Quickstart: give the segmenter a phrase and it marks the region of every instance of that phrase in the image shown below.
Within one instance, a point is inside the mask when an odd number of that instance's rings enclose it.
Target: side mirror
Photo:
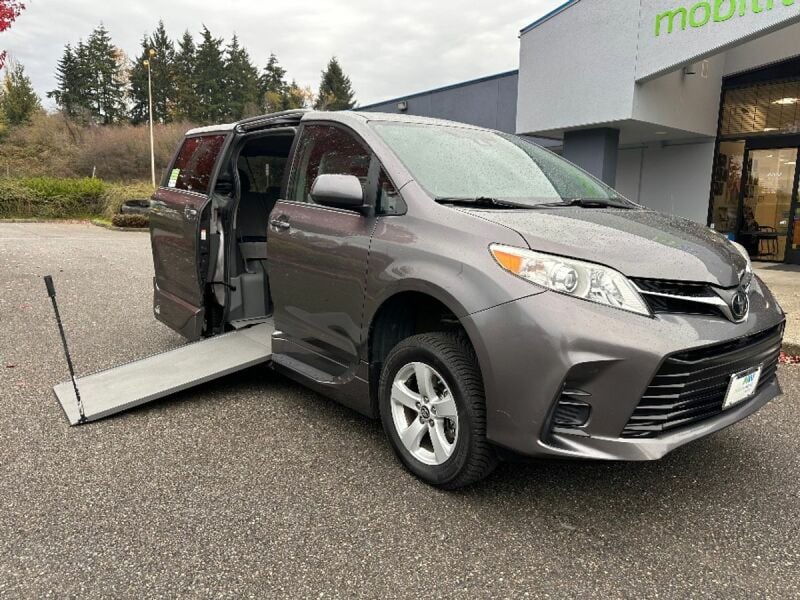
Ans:
[[[364,194],[362,186],[358,178],[352,175],[323,174],[316,177],[311,189],[311,195],[314,202],[321,205],[356,210],[360,212],[364,209]]]

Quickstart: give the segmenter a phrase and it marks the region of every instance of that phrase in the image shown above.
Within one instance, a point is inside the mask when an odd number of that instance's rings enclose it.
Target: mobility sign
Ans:
[[[654,33],[656,37],[665,33],[670,34],[677,30],[685,31],[687,27],[700,28],[713,23],[721,23],[734,18],[748,17],[778,8],[790,8],[795,6],[795,0],[713,0],[711,1],[700,1],[689,7],[680,7],[665,11],[656,15],[654,26]]]
[[[707,0],[681,5],[675,0],[642,0],[640,17],[639,48],[637,63],[637,82],[654,78],[680,67],[709,57],[781,28],[800,22],[800,0]]]

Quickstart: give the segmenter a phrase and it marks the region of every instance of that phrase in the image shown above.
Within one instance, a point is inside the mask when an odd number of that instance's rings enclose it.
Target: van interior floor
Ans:
[[[86,419],[80,419],[79,407],[71,380],[54,386],[54,391],[71,425],[96,420],[256,365],[269,361],[272,355],[271,336],[274,330],[272,318],[261,319],[247,326],[241,323],[236,330],[217,336],[195,342],[164,352],[76,379]]]

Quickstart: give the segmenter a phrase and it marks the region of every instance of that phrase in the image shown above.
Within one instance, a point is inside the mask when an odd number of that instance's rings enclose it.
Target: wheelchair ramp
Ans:
[[[268,361],[271,357],[271,336],[274,329],[270,321],[196,342],[139,360],[82,377],[76,378],[85,415],[85,422],[97,420],[247,368]],[[71,380],[54,387],[54,391],[71,425],[80,423],[78,404]]]

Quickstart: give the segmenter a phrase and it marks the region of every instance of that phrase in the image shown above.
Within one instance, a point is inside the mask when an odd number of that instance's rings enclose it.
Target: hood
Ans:
[[[469,213],[515,230],[525,239],[531,249],[607,265],[630,277],[710,283],[721,287],[732,287],[739,284],[741,273],[746,269],[746,261],[724,237],[697,223],[647,210],[569,207],[556,207],[526,210],[482,210],[464,209]]]

